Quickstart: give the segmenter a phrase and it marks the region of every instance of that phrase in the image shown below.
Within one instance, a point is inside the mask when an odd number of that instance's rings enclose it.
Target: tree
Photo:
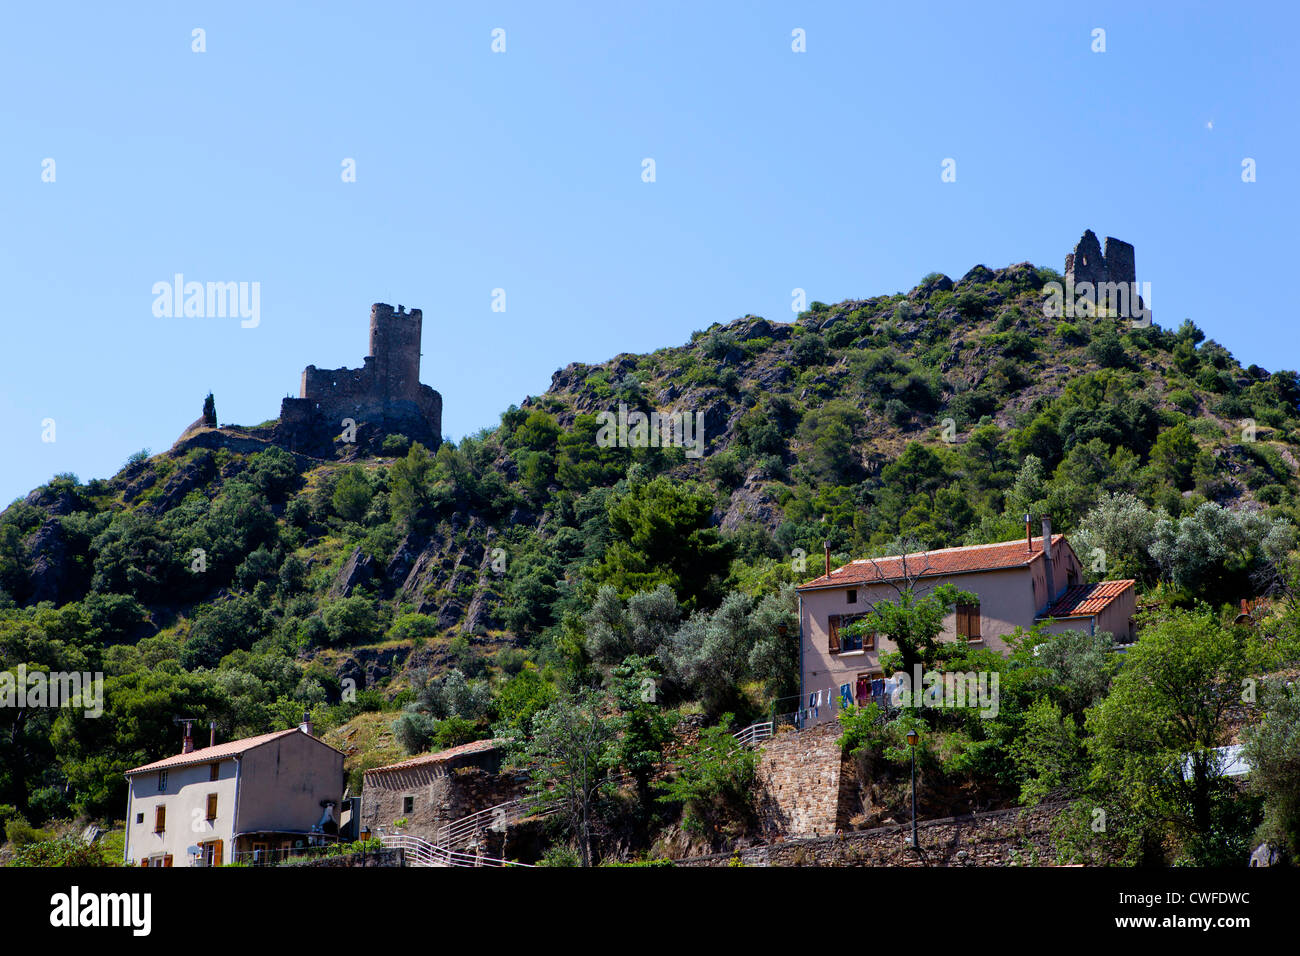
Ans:
[[[1161,433],[1151,451],[1151,465],[1155,474],[1180,491],[1189,489],[1192,484],[1193,469],[1199,450],[1187,423],[1183,421]]]
[[[1243,815],[1233,801],[1233,787],[1219,776],[1220,759],[1214,749],[1228,742],[1234,708],[1240,703],[1243,678],[1250,672],[1247,639],[1243,630],[1224,628],[1207,608],[1190,611],[1175,610],[1143,630],[1142,639],[1127,654],[1109,695],[1086,713],[1087,745],[1092,762],[1088,788],[1093,804],[1106,812],[1106,838],[1128,862],[1159,860],[1169,848],[1201,866],[1241,861],[1250,831],[1241,832]]]
[[[928,667],[938,659],[940,648],[939,635],[943,632],[945,619],[958,603],[977,603],[976,595],[958,589],[955,585],[945,583],[928,592],[923,590],[919,582],[927,567],[926,555],[907,555],[903,560],[903,576],[901,580],[890,582],[897,596],[897,601],[882,600],[874,601],[865,617],[847,626],[848,634],[874,631],[880,637],[892,641],[897,648],[898,662],[896,669],[911,675],[917,663]]]
[[[1259,723],[1245,732],[1243,755],[1251,770],[1249,785],[1264,800],[1264,821],[1259,832],[1259,838],[1281,848],[1292,861],[1300,860],[1300,687],[1277,681],[1270,681],[1264,685],[1261,701],[1265,713]]]
[[[682,828],[706,837],[715,845],[723,836],[744,832],[753,821],[753,798],[760,754],[740,744],[729,730],[732,715],[724,714],[718,725],[702,730],[697,741],[685,749],[678,759],[678,771],[666,782],[658,785],[663,792],[659,800],[683,804]]]
[[[609,774],[615,727],[601,712],[601,698],[594,690],[585,689],[570,697],[561,698],[533,717],[531,738],[515,744],[519,759],[528,769],[530,776],[529,795],[539,803],[556,806],[577,838],[582,866],[590,866],[592,861],[591,817],[593,805],[612,785]]]
[[[623,597],[667,584],[689,608],[711,603],[728,568],[730,548],[713,525],[713,496],[700,486],[660,476],[646,482],[636,482],[608,499],[606,514],[612,541],[600,563],[590,572],[597,583],[610,583]]]
[[[648,814],[650,807],[651,779],[662,758],[664,748],[671,737],[673,722],[660,702],[657,687],[659,675],[659,662],[652,657],[632,655],[610,671],[610,692],[618,711],[615,723],[617,732],[611,754],[615,766],[621,767],[632,776],[643,812]]]
[[[356,465],[344,470],[335,485],[331,498],[331,504],[335,513],[346,521],[359,522],[365,515],[370,503],[373,491],[364,470]]]
[[[398,525],[408,530],[420,530],[427,526],[434,497],[431,482],[434,461],[424,446],[417,442],[412,445],[405,458],[398,458],[391,467],[389,479],[391,512]]]
[[[1145,581],[1153,581],[1157,568],[1148,550],[1154,542],[1156,523],[1167,516],[1160,510],[1153,511],[1132,494],[1109,494],[1088,512],[1074,536],[1074,544],[1085,571],[1095,578],[1110,577],[1131,577]]]

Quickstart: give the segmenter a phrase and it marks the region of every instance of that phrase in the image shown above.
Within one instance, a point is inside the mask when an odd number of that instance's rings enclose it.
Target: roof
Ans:
[[[1090,617],[1100,613],[1123,593],[1135,585],[1135,581],[1131,579],[1104,581],[1091,584],[1077,585],[1066,590],[1040,617],[1049,618]]]
[[[796,591],[850,585],[877,583],[901,580],[906,577],[923,578],[1024,567],[1042,557],[1042,537],[995,543],[951,548],[871,559],[857,560],[799,586]],[[1051,538],[1054,554],[1065,539],[1060,533]]]
[[[497,749],[501,746],[501,741],[490,739],[471,742],[434,753],[422,755],[402,762],[365,770],[366,775],[404,770],[415,767],[439,764],[456,758]]]
[[[289,735],[305,732],[296,727],[284,730],[228,742],[155,761],[126,771],[127,776],[135,774],[176,768],[214,762],[239,756],[248,751]],[[317,738],[306,735],[324,746],[330,746]]]

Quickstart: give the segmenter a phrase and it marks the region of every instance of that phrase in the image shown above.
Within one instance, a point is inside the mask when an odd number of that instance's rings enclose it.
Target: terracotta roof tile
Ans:
[[[492,750],[501,747],[502,741],[490,739],[471,742],[434,753],[421,755],[402,762],[366,770],[365,775],[403,770],[414,767],[437,764],[459,757]]]
[[[219,744],[166,758],[126,771],[126,775],[155,771],[212,762],[233,757],[287,735],[302,732],[297,728],[288,729]]]
[[[1135,585],[1135,580],[1127,579],[1079,585],[1070,588],[1060,596],[1050,608],[1039,617],[1046,618],[1059,618],[1093,616],[1100,613],[1117,598]]]
[[[797,590],[894,581],[909,577],[933,577],[1027,566],[1042,556],[1042,537],[1032,539],[1028,548],[1025,539],[996,543],[952,548],[872,559],[857,560],[799,586]],[[1064,535],[1054,534],[1051,539],[1054,553],[1064,540]]]

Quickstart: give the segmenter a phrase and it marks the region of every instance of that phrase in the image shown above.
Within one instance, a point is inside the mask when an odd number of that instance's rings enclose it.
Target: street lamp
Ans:
[[[906,734],[906,739],[911,750],[912,799],[912,830],[911,845],[914,849],[918,847],[916,799],[916,768],[915,761],[916,747],[920,739],[919,733],[914,729],[910,729]]]

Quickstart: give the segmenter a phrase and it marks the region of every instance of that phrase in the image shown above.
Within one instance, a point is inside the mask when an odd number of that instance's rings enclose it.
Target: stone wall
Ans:
[[[368,772],[365,776],[362,796],[361,825],[375,832],[394,832],[394,823],[401,818],[408,822],[400,831],[437,844],[440,827],[475,813],[523,796],[526,784],[515,772],[499,772],[500,751],[489,752],[440,764],[427,764],[380,773]],[[411,811],[404,810],[404,797],[413,797]]]
[[[674,861],[680,866],[727,866],[738,858],[742,864],[752,866],[975,866],[1052,865],[1057,861],[1052,835],[1052,825],[1064,806],[1058,803],[1025,810],[1014,809],[922,822],[918,826],[919,851],[910,848],[910,823],[870,830],[847,832],[840,836],[788,840],[734,851]]]
[[[833,721],[800,732],[788,728],[764,745],[759,768],[759,777],[763,787],[762,820],[765,832],[775,835],[818,836],[832,834],[844,827],[854,784],[852,774],[845,772],[845,763],[838,740],[842,729]]]

